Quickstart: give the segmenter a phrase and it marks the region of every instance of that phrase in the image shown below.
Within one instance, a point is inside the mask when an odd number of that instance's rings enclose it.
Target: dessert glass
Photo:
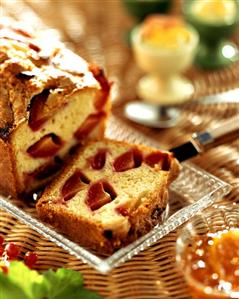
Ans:
[[[239,298],[239,205],[233,205],[231,206],[220,206],[212,208],[202,214],[198,215],[191,220],[179,233],[176,245],[176,258],[179,269],[181,270],[188,285],[193,298],[198,299],[214,299]]]
[[[204,2],[200,0],[185,0],[183,3],[183,13],[187,22],[194,26],[199,33],[200,37],[200,46],[195,61],[197,65],[203,68],[215,68],[224,67],[233,62],[237,61],[239,57],[238,50],[235,44],[227,39],[233,35],[233,33],[239,23],[239,2],[236,0],[204,0]],[[209,6],[200,7],[197,5],[203,5],[211,5]],[[217,8],[218,13],[215,12]]]
[[[164,106],[181,104],[189,99],[192,95],[194,91],[193,83],[180,74],[192,65],[196,51],[199,39],[196,30],[191,26],[186,23],[184,28],[187,32],[189,37],[187,41],[182,43],[178,47],[156,46],[151,46],[144,41],[142,37],[142,30],[144,23],[134,28],[132,35],[132,44],[136,62],[141,69],[147,74],[138,81],[137,92],[140,98],[144,101],[150,103]],[[156,15],[152,18],[159,18],[170,23],[173,17]],[[164,35],[168,35],[166,31]]]

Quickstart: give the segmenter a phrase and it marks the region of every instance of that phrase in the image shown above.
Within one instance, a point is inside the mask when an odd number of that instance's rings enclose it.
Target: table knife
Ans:
[[[204,104],[202,105],[212,104],[231,103],[239,103],[239,88],[236,88],[234,89],[220,93],[207,96],[205,96],[197,100],[191,101],[190,104]]]
[[[170,149],[169,151],[173,153],[176,158],[181,162],[189,159],[203,152],[218,141],[222,137],[230,136],[235,138],[235,133],[239,133],[239,114],[233,117],[222,122],[221,124],[211,128],[203,132],[197,132],[193,133],[189,141],[176,147]]]

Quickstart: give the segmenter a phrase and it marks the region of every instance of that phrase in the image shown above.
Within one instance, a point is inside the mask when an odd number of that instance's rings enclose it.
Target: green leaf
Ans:
[[[1,299],[7,297],[5,298],[11,299],[9,298],[15,299],[19,298],[20,299],[41,299],[45,297],[46,291],[43,286],[42,281],[43,283],[43,277],[35,271],[29,269],[24,263],[15,261],[10,264],[9,270],[7,275],[1,274],[1,282],[4,286],[1,285],[0,289]],[[14,295],[13,291],[18,294]]]
[[[44,283],[47,289],[47,294],[49,298],[50,299],[66,298],[71,291],[75,292],[75,290],[81,288],[83,284],[83,279],[82,275],[78,272],[71,270],[63,268],[59,269],[55,272],[51,270],[48,270],[48,271],[44,273]]]
[[[20,287],[16,285],[10,280],[9,279],[7,275],[0,271],[0,298],[3,299],[29,299],[29,298],[24,291]]]
[[[80,289],[77,291],[73,294],[74,293],[70,293],[66,296],[68,297],[60,297],[56,299],[66,299],[64,298],[71,299],[104,299],[101,296],[92,291],[85,289]]]
[[[56,272],[49,270],[42,275],[35,271],[28,268],[24,263],[16,261],[10,264],[9,271],[7,275],[0,271],[0,299],[67,299],[102,299],[102,297],[91,291],[87,290],[83,287],[83,278],[81,273],[75,271],[62,268],[57,270]]]

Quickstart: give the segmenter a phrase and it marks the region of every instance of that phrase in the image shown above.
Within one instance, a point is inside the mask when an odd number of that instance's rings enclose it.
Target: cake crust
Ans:
[[[0,168],[0,179],[0,189],[2,194],[6,196],[10,195],[14,195],[17,193],[16,186],[17,186],[16,182],[16,178],[15,174],[16,174],[14,167],[14,164],[12,160],[12,156],[11,149],[8,143],[4,142],[0,137],[0,155],[1,159]]]

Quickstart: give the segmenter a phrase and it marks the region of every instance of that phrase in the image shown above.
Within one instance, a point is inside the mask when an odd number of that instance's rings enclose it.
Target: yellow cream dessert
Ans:
[[[146,19],[142,26],[141,36],[144,43],[150,46],[157,48],[168,50],[172,50],[176,49],[190,41],[191,34],[188,29],[185,23],[180,18],[165,16],[155,15]]]
[[[217,22],[224,23],[232,21],[235,18],[237,9],[235,0],[195,0],[192,5],[191,10],[194,15],[199,17],[204,20],[211,23]]]

